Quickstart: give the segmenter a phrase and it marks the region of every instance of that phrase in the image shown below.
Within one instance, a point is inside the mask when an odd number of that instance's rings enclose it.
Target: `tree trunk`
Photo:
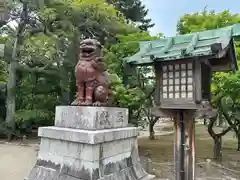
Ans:
[[[208,125],[208,129],[209,135],[213,138],[214,142],[214,149],[213,147],[214,158],[215,160],[220,161],[222,160],[221,147],[222,149],[222,138],[225,134],[231,130],[231,127],[229,127],[226,129],[225,129],[220,133],[215,133],[213,129],[213,127],[217,120],[217,117],[213,118],[211,118],[209,123]]]
[[[14,131],[15,127],[14,117],[16,105],[16,99],[15,95],[16,87],[16,76],[17,62],[17,58],[19,55],[19,47],[22,43],[23,37],[23,35],[27,21],[28,17],[27,4],[29,3],[25,2],[22,2],[23,6],[23,9],[21,13],[20,20],[17,31],[17,35],[16,39],[14,43],[13,49],[12,56],[10,60],[8,76],[7,91],[6,110],[6,122],[9,129],[7,133],[8,139],[9,142],[12,138],[12,135]]]
[[[154,126],[156,123],[158,119],[157,117],[151,117],[149,123],[149,138],[150,140],[154,140],[155,138]]]
[[[238,139],[237,151],[240,151],[240,132],[237,137]]]
[[[230,117],[227,111],[222,111],[223,115],[225,118],[227,122],[230,126],[233,131],[234,131],[236,136],[238,140],[237,149],[237,151],[240,151],[240,124],[236,125],[234,122],[239,120],[235,119],[234,120],[233,122],[231,115]]]
[[[9,69],[7,86],[7,90],[6,107],[6,121],[5,119],[8,128],[7,135],[8,141],[11,141],[13,132],[14,132],[15,127],[14,118],[16,103],[16,99],[15,95],[16,89],[16,65],[17,67],[16,58],[16,53],[17,49],[18,39],[16,39],[13,49],[12,58],[9,65]]]
[[[207,125],[207,121],[208,120],[204,119],[204,125]]]
[[[221,113],[219,116],[218,125],[219,127],[223,127],[223,117]]]
[[[154,126],[155,122],[154,125],[151,121],[149,124],[149,138],[150,140],[154,140],[155,138]]]
[[[237,138],[238,140],[237,151],[240,151],[240,125],[238,125],[238,129]]]
[[[220,136],[215,136],[214,139],[214,151],[213,149],[214,153],[214,159],[217,161],[221,161],[222,159],[222,155],[221,151],[222,147],[222,137]]]
[[[62,74],[63,74],[65,75],[61,78],[60,82],[61,86],[61,105],[68,105],[72,102],[69,102],[72,100],[70,100],[69,81],[69,77],[70,73],[67,73],[66,70],[62,70]]]

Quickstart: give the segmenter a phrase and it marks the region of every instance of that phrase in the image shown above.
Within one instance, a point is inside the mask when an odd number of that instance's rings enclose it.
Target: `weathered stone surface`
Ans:
[[[50,161],[38,160],[35,166],[26,180],[66,180],[144,180],[150,180],[154,178],[154,176],[148,174],[142,167],[140,163],[134,163],[133,157],[132,155],[134,151],[129,154],[127,158],[120,159],[116,161],[109,162],[102,160],[98,162],[95,162],[95,166],[89,167],[84,166],[85,162],[81,162],[78,160],[72,160],[72,162],[68,161],[67,164],[64,160],[58,164],[56,164]],[[95,167],[98,165],[98,168]]]
[[[94,180],[93,178],[89,179],[80,179],[80,178],[65,174],[61,172],[60,168],[55,169],[51,168],[47,168],[40,166],[35,166],[28,177],[24,180]],[[114,172],[113,174],[107,175],[100,178],[97,180],[152,180],[156,177],[155,176],[147,174],[145,174],[139,179],[136,175],[133,167],[129,167],[127,168],[122,170],[118,172]],[[85,177],[88,178],[90,177]]]
[[[113,157],[116,155],[120,155],[126,153],[128,153],[132,151],[132,148],[135,144],[136,139],[135,137],[131,137],[133,138],[123,139],[116,141],[108,142],[101,144],[102,152],[102,157],[107,160],[106,158]]]
[[[147,173],[152,173],[152,163],[151,159],[148,158],[143,156],[140,156],[140,161],[143,168]]]
[[[63,157],[67,157],[79,159],[86,161],[91,162],[99,160],[99,152],[100,144],[94,145],[85,144],[68,141],[56,140],[58,139],[41,138],[40,150],[38,154],[38,159],[46,160],[47,161],[51,161],[57,164],[61,162]]]
[[[92,145],[79,143],[68,141],[62,141],[54,139],[44,138],[41,139],[40,149],[41,149],[38,154],[38,158],[44,160],[53,162],[57,164],[60,163],[61,157],[67,157],[79,159],[90,162],[98,161],[104,159],[104,161],[110,161],[112,157],[116,160],[118,158],[122,159],[124,155],[128,157],[135,142],[135,138],[124,139],[117,141],[108,142],[101,144]]]
[[[133,137],[137,137],[139,133],[139,128],[133,127],[120,128],[91,131],[76,129],[67,128],[53,127],[40,127],[38,131],[38,135],[41,137],[45,137],[46,138],[62,140],[67,141],[77,142],[81,143],[94,144],[113,141],[123,139],[125,139]]]
[[[69,124],[67,121],[67,117],[74,118],[74,115],[71,116],[67,115],[64,121],[59,121],[60,126],[66,126],[64,127],[45,127],[39,128],[39,135],[41,139],[40,149],[38,153],[38,160],[27,179],[28,180],[150,180],[155,177],[150,175],[141,167],[140,160],[138,153],[138,148],[137,137],[139,134],[139,128],[133,127],[126,127],[127,117],[128,112],[124,109],[116,108],[105,108],[109,113],[112,118],[116,120],[117,109],[123,110],[126,116],[124,116],[125,122],[120,126],[116,121],[108,126],[106,122],[102,123],[98,122],[94,123],[96,119],[94,112],[103,112],[104,108],[96,107],[90,107],[91,110],[85,110],[82,117],[78,117]],[[106,127],[108,128],[113,126],[119,126],[123,128],[101,129]],[[58,112],[63,112],[69,108],[64,107]],[[74,122],[79,123],[77,128],[73,128]],[[76,114],[76,113],[76,109],[71,112]],[[79,129],[82,125],[84,129]]]
[[[104,107],[72,106],[57,106],[56,108],[55,121],[55,126],[60,127],[64,127],[78,129],[92,130],[105,129],[114,128],[127,127],[128,121],[128,109],[126,108],[108,107]]]

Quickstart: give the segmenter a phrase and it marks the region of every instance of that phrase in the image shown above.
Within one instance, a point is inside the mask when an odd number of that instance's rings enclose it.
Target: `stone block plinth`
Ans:
[[[133,127],[128,127],[105,129],[92,130],[80,129],[80,123],[78,121],[79,128],[59,127],[45,127],[39,128],[39,135],[41,139],[40,149],[38,154],[37,163],[26,180],[150,180],[154,178],[154,176],[148,174],[141,166],[138,151],[137,137],[140,129]],[[127,110],[118,108],[105,108],[101,111],[110,111],[112,119],[116,118],[113,112],[125,112],[127,115]],[[83,125],[85,127],[98,127],[99,124],[92,121],[94,114],[89,117],[91,123],[87,126]],[[97,108],[95,112],[92,108],[93,113],[101,110],[97,107],[90,107],[93,108]],[[82,112],[86,108],[86,112],[90,109],[86,107],[82,107]],[[67,110],[72,107],[67,106],[65,110]]]
[[[128,109],[124,108],[106,107],[98,107],[72,106],[57,106],[56,108],[55,119],[55,126],[60,127],[65,127],[79,129],[91,130],[106,129],[114,128],[127,127],[128,123]]]

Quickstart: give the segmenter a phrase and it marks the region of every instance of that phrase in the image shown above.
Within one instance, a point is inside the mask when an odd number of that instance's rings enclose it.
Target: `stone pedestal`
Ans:
[[[138,148],[137,137],[139,132],[138,128],[132,127],[127,127],[128,121],[128,110],[123,108],[103,107],[89,107],[67,106],[60,106],[56,108],[55,125],[54,127],[45,127],[39,128],[39,135],[41,138],[40,150],[38,156],[37,163],[30,173],[26,180],[150,180],[155,177],[145,172],[140,163],[140,159],[138,153]]]

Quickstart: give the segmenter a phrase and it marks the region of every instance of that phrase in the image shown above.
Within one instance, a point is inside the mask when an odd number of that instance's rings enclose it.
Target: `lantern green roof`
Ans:
[[[149,41],[140,41],[139,43],[140,49],[137,53],[130,57],[126,57],[125,59],[127,63],[132,64],[138,65],[151,64],[157,61],[165,61],[183,59],[194,57],[215,56],[219,51],[227,49],[231,45],[234,51],[235,60],[234,64],[237,66],[236,60],[236,56],[233,41],[234,43],[234,38],[240,38],[240,24],[236,24],[228,27],[211,30],[182,35],[177,35],[179,36],[165,38]],[[216,53],[216,46],[219,49]]]

